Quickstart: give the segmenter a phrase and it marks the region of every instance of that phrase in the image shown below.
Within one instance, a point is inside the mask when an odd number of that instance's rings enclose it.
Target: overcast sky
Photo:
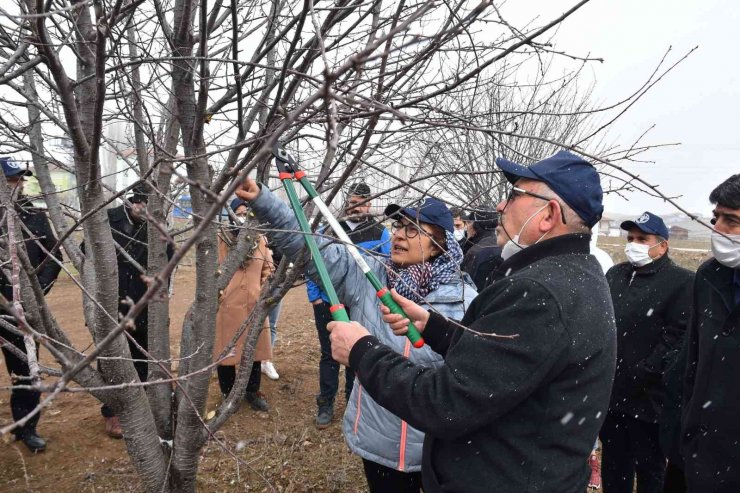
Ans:
[[[598,101],[613,102],[625,97],[642,85],[668,48],[672,46],[671,61],[675,61],[696,45],[700,48],[655,87],[627,113],[609,134],[607,140],[627,145],[646,129],[655,124],[646,141],[654,144],[680,142],[678,147],[654,150],[644,156],[656,163],[630,167],[652,183],[659,183],[664,194],[681,196],[678,202],[688,210],[708,215],[711,210],[707,197],[712,189],[731,174],[740,172],[740,67],[736,53],[740,43],[740,2],[733,0],[592,0],[567,20],[556,37],[557,47],[572,53],[604,58],[604,64],[594,62],[588,69],[596,81],[594,96]],[[514,21],[532,17],[532,12],[539,12],[538,26],[575,4],[575,0],[512,0],[503,13]],[[648,209],[658,214],[676,212],[670,204],[635,192],[625,200],[616,196],[607,197],[606,211],[636,214]]]

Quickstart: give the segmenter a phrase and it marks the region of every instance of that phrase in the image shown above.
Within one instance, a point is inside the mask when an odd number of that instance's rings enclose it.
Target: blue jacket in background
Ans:
[[[390,255],[390,235],[387,229],[373,218],[368,218],[352,230],[345,221],[341,221],[340,224],[353,242],[357,246],[361,253],[376,252],[386,257]],[[308,300],[312,303],[320,298],[325,302],[329,303],[329,298],[318,284],[310,280],[307,283],[307,288]],[[325,234],[326,228],[322,228],[320,231]]]

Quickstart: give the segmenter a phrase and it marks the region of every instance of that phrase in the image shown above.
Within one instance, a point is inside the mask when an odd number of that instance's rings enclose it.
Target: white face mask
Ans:
[[[713,255],[718,262],[725,266],[733,269],[740,268],[740,234],[726,234],[725,236],[713,230],[711,237],[711,244]]]
[[[242,225],[245,223],[245,219],[247,218],[240,216],[235,216],[236,224],[238,225]]]
[[[628,242],[625,247],[625,254],[631,264],[637,267],[641,267],[650,264],[653,260],[648,253],[650,249],[661,244],[662,242],[652,246],[633,242]]]
[[[509,239],[502,248],[501,258],[505,261],[513,255],[531,245],[523,244],[519,242],[520,235],[529,222],[533,218],[549,205],[545,205],[529,217],[524,223],[517,234],[512,238]],[[535,243],[535,244],[542,240],[547,233],[546,231]]]
[[[465,230],[459,230],[455,229],[453,233],[455,240],[460,241],[465,238]]]

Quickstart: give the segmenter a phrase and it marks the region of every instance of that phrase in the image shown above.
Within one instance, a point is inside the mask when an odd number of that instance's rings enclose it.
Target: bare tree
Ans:
[[[146,491],[194,491],[200,450],[236,411],[247,383],[255,344],[268,309],[292,284],[283,265],[242,327],[249,336],[233,389],[211,417],[205,415],[218,296],[248,252],[249,238],[266,228],[253,224],[244,227],[236,247],[219,266],[215,236],[223,206],[246,175],[255,169],[263,181],[270,182],[270,150],[279,140],[297,154],[330,202],[350,178],[370,179],[382,187],[386,199],[431,193],[450,180],[462,194],[445,197],[461,203],[474,197],[493,201],[498,178],[485,168],[482,179],[477,170],[498,154],[526,158],[539,156],[555,142],[575,141],[590,110],[586,94],[576,97],[576,74],[523,87],[514,70],[523,60],[564,56],[537,41],[588,1],[582,0],[554,20],[515,29],[499,15],[495,3],[373,0],[225,2],[221,0],[89,1],[19,0],[0,24],[0,130],[6,151],[33,164],[59,243],[77,272],[73,278],[83,292],[85,321],[96,347],[87,353],[73,346],[52,315],[19,246],[18,261],[4,247],[1,261],[16,263],[24,274],[17,277],[28,322],[20,327],[54,356],[58,366],[30,385],[47,393],[37,412],[74,381],[119,415],[128,452]],[[123,317],[118,314],[117,262],[105,208],[126,196],[130,183],[112,186],[102,160],[111,155],[150,187],[148,238],[147,292]],[[170,346],[167,286],[174,269],[193,250],[197,293],[185,320],[177,365]],[[148,384],[140,384],[126,343],[126,330],[148,305]],[[176,229],[167,224],[176,196],[173,183],[187,187],[192,201],[192,224]],[[75,176],[79,210],[60,199],[49,170],[67,170]],[[69,160],[48,149],[52,137],[68,138],[72,152]],[[1,207],[13,209],[7,184],[0,179]],[[123,124],[127,136],[114,138],[109,130]],[[165,245],[176,245],[174,256],[168,260]],[[84,253],[76,242],[77,235],[84,237]],[[17,423],[0,429],[7,434]]]

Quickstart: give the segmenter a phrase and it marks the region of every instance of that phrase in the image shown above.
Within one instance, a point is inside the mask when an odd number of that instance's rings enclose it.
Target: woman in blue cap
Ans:
[[[266,245],[265,236],[260,235],[253,244],[249,246],[241,263],[228,284],[219,297],[219,306],[216,319],[216,334],[213,351],[214,362],[218,362],[217,371],[220,388],[223,395],[228,395],[233,387],[236,375],[236,367],[241,359],[247,335],[245,331],[225,358],[219,359],[224,349],[228,347],[241,326],[250,315],[259,298],[261,288],[272,272],[272,256]],[[261,382],[261,361],[271,360],[270,330],[266,323],[258,339],[255,349],[254,360],[246,390],[245,398],[253,410],[265,412],[269,409],[263,395],[259,390]],[[246,219],[248,212],[247,204],[239,199],[234,199],[230,205],[236,219],[229,217],[230,227],[223,229],[219,235],[219,263],[224,262],[231,248],[236,245],[239,227]]]
[[[428,198],[416,207],[387,206],[385,213],[393,220],[390,258],[369,257],[368,262],[381,281],[419,303],[452,319],[460,319],[477,293],[470,279],[459,270],[463,255],[454,235],[453,218],[448,208],[436,199]],[[362,458],[370,492],[419,492],[421,487],[421,471],[423,434],[376,403],[356,381],[344,415],[343,432],[350,449]],[[341,302],[349,309],[353,319],[366,327],[378,338],[414,363],[429,366],[442,365],[442,358],[427,347],[414,350],[407,339],[396,337],[381,317],[376,293],[343,245],[317,237],[330,276]],[[253,180],[247,180],[236,195],[250,202],[256,217],[270,224],[271,230],[268,234],[272,243],[291,259],[295,259],[304,246],[304,239],[294,232],[300,229],[291,210],[265,187],[260,188]],[[307,271],[308,276],[318,282],[316,271],[311,264]]]

